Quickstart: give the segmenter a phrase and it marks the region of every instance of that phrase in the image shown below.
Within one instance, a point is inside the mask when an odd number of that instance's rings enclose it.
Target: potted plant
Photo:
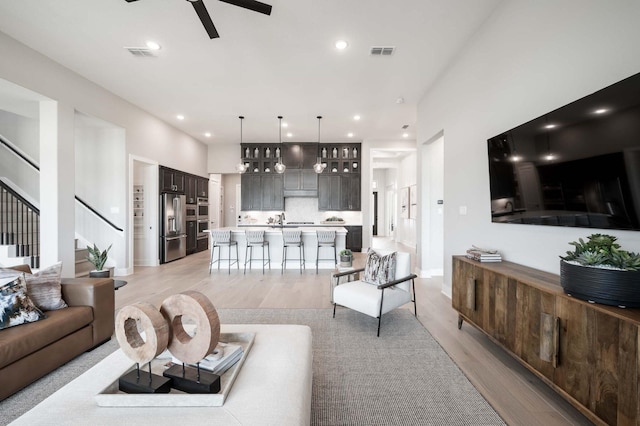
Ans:
[[[108,253],[112,245],[109,246],[106,250],[102,251],[94,244],[93,248],[92,246],[87,246],[88,253],[87,260],[94,265],[94,270],[89,273],[89,277],[100,278],[110,277],[110,271],[103,269],[106,262],[108,258]]]
[[[591,234],[586,242],[581,238],[577,241],[568,243],[575,247],[574,252],[568,251],[566,256],[561,256],[561,284],[565,292],[574,297],[591,302],[623,307],[640,307],[640,254],[622,250],[620,245],[616,243],[617,238],[613,236],[604,234]]]
[[[353,254],[351,250],[349,249],[344,249],[339,252],[340,258],[340,266],[343,267],[351,267],[352,265]]]

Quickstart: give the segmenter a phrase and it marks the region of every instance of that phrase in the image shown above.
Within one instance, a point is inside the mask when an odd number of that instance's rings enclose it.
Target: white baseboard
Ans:
[[[443,269],[439,268],[434,268],[432,269],[416,269],[416,274],[421,278],[430,278],[434,276],[443,276]]]

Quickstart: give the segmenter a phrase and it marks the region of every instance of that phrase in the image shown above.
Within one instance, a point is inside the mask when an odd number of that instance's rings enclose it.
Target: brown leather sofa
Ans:
[[[109,340],[114,332],[114,285],[112,278],[77,278],[62,280],[62,295],[69,307],[54,311],[46,311],[47,318],[33,323],[25,324],[0,330],[0,401],[81,354]]]

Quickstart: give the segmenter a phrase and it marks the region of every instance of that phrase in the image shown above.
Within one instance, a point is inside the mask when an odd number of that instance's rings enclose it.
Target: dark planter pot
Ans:
[[[640,307],[640,271],[624,271],[601,269],[570,264],[561,259],[561,284],[564,290],[568,295],[583,300],[608,305],[633,308]]]
[[[90,271],[89,273],[89,277],[94,278],[107,278],[110,276],[110,272],[107,268],[107,270],[103,270],[97,271],[98,270]]]

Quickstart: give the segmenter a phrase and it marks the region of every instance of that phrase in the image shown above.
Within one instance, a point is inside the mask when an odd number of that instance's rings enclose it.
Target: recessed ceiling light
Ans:
[[[208,138],[209,137],[211,137],[211,133],[209,132],[207,132],[203,135]]]
[[[551,129],[557,127],[557,125],[555,124],[547,124],[549,125],[543,126],[547,129]]]
[[[356,121],[357,121],[361,119],[361,116],[360,115],[356,115],[352,118]]]
[[[346,135],[350,138],[351,138],[355,135],[354,134],[350,132]]]
[[[404,133],[401,135],[405,138],[409,137],[409,134],[408,133]]]
[[[602,114],[607,112],[609,110],[607,109],[602,108],[604,109],[599,109],[594,112],[597,114]]]
[[[152,50],[160,50],[161,48],[161,47],[157,42],[153,41],[147,41],[146,44],[147,47]]]
[[[184,115],[179,114],[175,117],[179,120],[183,120],[185,119]]]
[[[344,40],[339,40],[335,42],[335,47],[340,50],[343,50],[347,48],[348,46],[348,42]]]
[[[294,135],[290,132],[285,135],[289,138],[290,138]]]

